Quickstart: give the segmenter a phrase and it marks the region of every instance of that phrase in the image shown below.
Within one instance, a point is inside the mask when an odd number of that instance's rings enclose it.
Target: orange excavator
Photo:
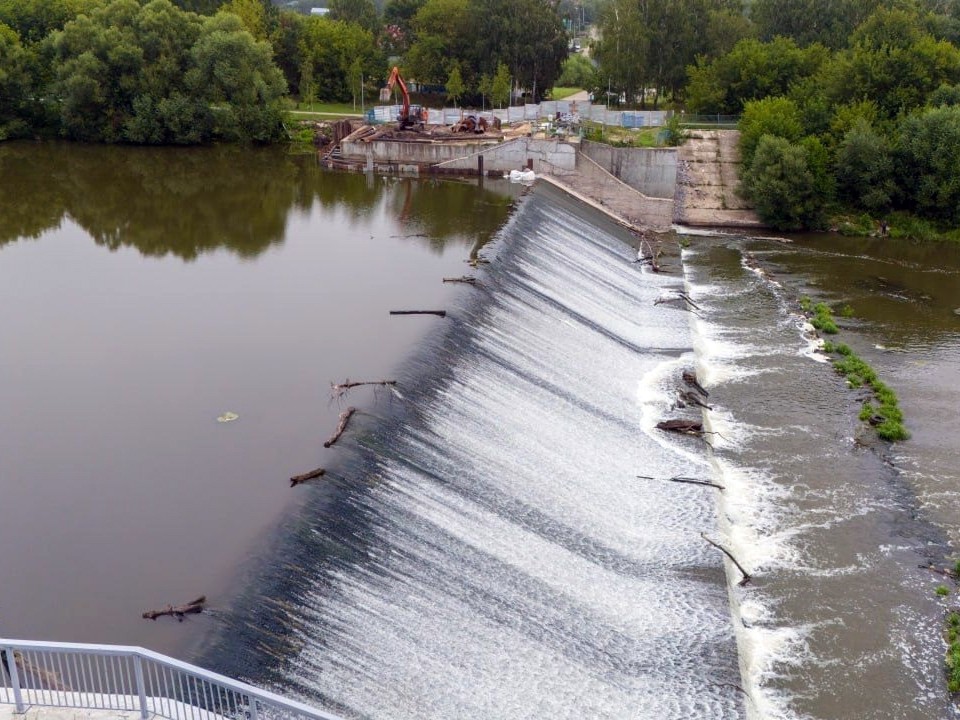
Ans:
[[[387,82],[387,89],[391,92],[398,83],[402,96],[402,107],[398,119],[398,129],[402,130],[422,128],[423,122],[421,115],[422,109],[418,106],[411,107],[409,95],[406,84],[400,74],[399,68],[395,66],[392,69]]]

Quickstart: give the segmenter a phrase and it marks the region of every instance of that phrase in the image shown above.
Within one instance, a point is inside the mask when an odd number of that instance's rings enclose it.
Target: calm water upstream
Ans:
[[[309,158],[227,149],[183,151],[0,144],[0,548],[0,616],[0,635],[136,643],[178,654],[355,718],[545,718],[908,720],[960,717],[945,689],[942,669],[944,612],[955,603],[933,592],[944,579],[917,565],[952,561],[960,547],[960,446],[954,430],[960,377],[960,249],[816,235],[796,238],[692,237],[661,275],[635,264],[629,234],[545,184],[522,196],[501,183],[401,181],[322,173]],[[898,394],[913,439],[892,446],[875,442],[857,419],[862,392],[849,390],[820,355],[798,309],[801,295],[846,309],[837,340],[853,347]],[[140,611],[202,594],[210,595],[215,611],[181,624],[140,620]],[[692,367],[710,392],[711,411],[677,407],[678,377]],[[330,400],[330,381],[397,378],[397,393],[355,392],[339,405]],[[704,420],[710,441],[665,435],[654,424],[679,414]],[[357,423],[334,449],[321,448],[345,403],[361,408]],[[755,576],[747,586],[700,533],[722,540]],[[321,465],[331,470],[323,481],[291,491],[286,478]],[[448,309],[448,318],[390,318],[388,309]],[[714,480],[725,490],[664,481],[677,475]],[[477,287],[440,283],[468,272],[478,274]],[[489,263],[474,271],[463,263],[481,248]],[[688,313],[675,298],[684,289],[698,306]],[[227,409],[240,415],[232,424],[215,421]]]
[[[470,287],[442,283],[442,278],[472,272],[465,261],[497,231],[509,213],[515,189],[504,183],[412,182],[323,173],[310,156],[236,149],[162,150],[0,143],[0,505],[0,636],[130,643],[182,654],[211,622],[202,616],[185,623],[141,620],[140,612],[206,594],[215,608],[223,604],[244,560],[257,552],[287,506],[304,498],[289,486],[288,477],[335,461],[339,450],[321,447],[338,422],[339,406],[330,399],[330,382],[385,378],[442,319],[389,317],[389,309],[441,309]],[[357,427],[370,423],[390,397],[360,390],[348,398],[362,410]],[[240,415],[233,423],[216,422],[226,410]]]

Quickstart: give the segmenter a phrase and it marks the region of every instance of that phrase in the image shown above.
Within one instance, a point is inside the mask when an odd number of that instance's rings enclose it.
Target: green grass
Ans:
[[[840,356],[832,361],[837,372],[844,376],[850,388],[869,387],[873,393],[873,400],[864,403],[859,414],[859,419],[872,425],[880,438],[889,441],[907,440],[911,436],[903,423],[903,414],[899,407],[896,393],[879,379],[874,369],[865,361],[854,353],[847,344],[824,341],[823,348],[824,353]],[[801,297],[800,307],[809,315],[811,324],[820,331],[829,334],[837,333],[838,329],[833,319],[831,309],[824,303],[814,303],[807,297]]]
[[[950,595],[950,589],[945,585],[941,585],[936,586],[935,591],[936,595],[943,597]]]
[[[573,87],[553,87],[550,92],[550,100],[562,100],[575,94],[583,91],[583,88]]]
[[[288,111],[294,119],[306,119],[314,115],[319,119],[332,119],[338,117],[358,117],[363,114],[359,103],[356,107],[351,103],[330,103],[322,102],[304,103],[294,102]],[[364,109],[370,109],[373,105],[369,105]]]
[[[584,137],[589,140],[600,142],[616,147],[659,147],[658,139],[661,128],[652,128],[632,129],[606,125],[593,122],[583,122]]]
[[[960,692],[960,613],[951,610],[947,617],[947,634],[948,648],[945,659],[945,663],[947,668],[948,690],[952,693]]]
[[[811,324],[818,330],[827,334],[835,334],[840,331],[834,320],[831,309],[824,303],[816,303],[812,309],[813,316],[810,319]]]

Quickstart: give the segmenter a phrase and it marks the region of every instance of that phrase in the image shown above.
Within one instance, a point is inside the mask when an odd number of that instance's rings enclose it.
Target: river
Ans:
[[[960,447],[951,430],[960,372],[960,250],[951,246],[823,236],[682,235],[666,242],[665,273],[639,265],[629,232],[544,184],[525,194],[503,183],[407,181],[322,173],[309,158],[227,149],[184,151],[0,145],[4,200],[0,208],[0,292],[9,311],[1,320],[0,475],[3,574],[23,581],[4,585],[0,635],[144,644],[237,675],[353,718],[905,718],[958,717],[943,680],[943,616],[954,600],[933,592],[945,580],[918,565],[952,564],[960,537]],[[857,418],[862,392],[848,389],[817,348],[798,308],[803,295],[835,307],[840,335],[898,393],[912,439],[893,445],[878,442]],[[213,610],[183,623],[140,620],[140,611],[208,593]],[[676,407],[682,370],[695,369],[709,393],[710,410]],[[363,389],[331,402],[329,383],[347,379],[397,379],[396,393]],[[678,415],[704,420],[705,438],[666,436],[654,423]],[[346,403],[359,406],[358,420],[334,449],[320,447]],[[448,309],[447,318],[389,318],[387,309]],[[324,480],[290,490],[286,477],[323,465]],[[704,536],[723,543],[753,575],[748,584]],[[724,490],[668,481],[677,475],[709,480]],[[480,280],[475,287],[439,282],[469,272]],[[479,255],[490,262],[474,270],[463,261]],[[240,415],[234,423],[215,422],[226,409]]]

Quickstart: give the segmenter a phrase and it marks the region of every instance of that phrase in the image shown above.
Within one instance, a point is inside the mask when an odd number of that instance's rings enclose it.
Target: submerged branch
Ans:
[[[338,425],[333,435],[324,443],[324,447],[328,448],[335,444],[346,429],[350,419],[357,409],[353,407],[349,407],[340,414]]]
[[[291,488],[308,481],[314,479],[324,476],[327,471],[323,468],[318,468],[314,470],[300,475],[294,476],[290,478]]]
[[[723,546],[707,537],[704,533],[701,532],[701,537],[709,544],[723,552],[733,563],[736,566],[743,576],[738,585],[742,587],[749,583],[752,577],[737,560],[730,551]]]
[[[186,614],[196,614],[201,613],[204,609],[206,602],[205,595],[200,597],[185,604],[176,606],[168,605],[164,609],[147,611],[142,614],[142,618],[154,620],[161,616],[175,616],[181,623]]]

